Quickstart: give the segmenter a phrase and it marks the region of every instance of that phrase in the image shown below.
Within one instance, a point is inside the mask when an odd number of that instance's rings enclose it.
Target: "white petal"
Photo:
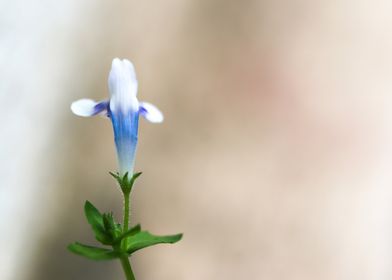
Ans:
[[[110,110],[115,113],[119,111],[126,113],[130,111],[136,112],[139,108],[137,99],[136,97],[138,85],[135,72],[133,65],[130,61],[125,59],[123,60],[116,58],[112,62],[112,66],[109,75],[108,82],[109,90],[111,95]]]
[[[94,100],[88,99],[81,99],[76,101],[71,104],[71,111],[76,115],[84,117],[88,117],[93,116],[99,114],[106,114],[107,112],[108,101],[96,102]]]
[[[147,120],[153,123],[159,123],[163,122],[164,118],[163,115],[159,109],[155,106],[147,102],[140,102],[139,105],[139,113]]]
[[[123,62],[123,66],[127,69],[132,80],[134,80],[137,84],[136,74],[134,66],[132,62],[126,59],[123,59],[122,64]]]

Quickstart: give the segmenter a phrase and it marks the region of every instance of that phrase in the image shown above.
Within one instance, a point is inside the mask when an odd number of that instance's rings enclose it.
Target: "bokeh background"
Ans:
[[[386,280],[392,278],[392,78],[392,2],[385,0],[166,0],[124,1],[62,0],[54,1],[0,0],[0,97],[1,107],[0,130],[0,280],[124,279],[119,262],[92,262],[71,254],[64,248],[74,240],[95,244],[83,214],[83,204],[87,198],[103,211],[114,210],[117,218],[121,218],[122,198],[108,172],[117,169],[110,122],[102,118],[82,119],[71,114],[69,106],[72,101],[84,97],[100,99],[107,97],[107,77],[113,57],[130,58],[136,66],[139,83],[139,98],[158,105],[167,117],[162,125],[154,125],[141,121],[136,167],[145,173],[138,182],[132,197],[132,219],[157,234],[184,232],[184,239],[176,245],[152,247],[134,255],[132,261],[137,279],[192,279],[347,280]]]

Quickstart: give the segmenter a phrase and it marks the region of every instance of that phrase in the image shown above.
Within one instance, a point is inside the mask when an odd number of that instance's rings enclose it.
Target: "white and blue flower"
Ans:
[[[105,115],[109,117],[112,122],[119,166],[119,172],[121,176],[127,172],[131,175],[133,175],[136,148],[138,136],[138,127],[139,115],[141,115],[147,120],[153,123],[159,123],[163,121],[163,114],[153,105],[146,102],[139,102],[137,98],[137,92],[138,84],[133,64],[127,59],[120,60],[116,58],[112,61],[112,65],[108,80],[110,99],[98,102],[88,99],[81,99],[72,103],[71,108],[72,112],[78,116],[87,117],[98,115]]]

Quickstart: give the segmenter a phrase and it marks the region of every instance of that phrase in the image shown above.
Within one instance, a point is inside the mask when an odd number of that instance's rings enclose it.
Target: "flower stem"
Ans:
[[[135,280],[135,278],[130,264],[129,260],[127,256],[124,256],[120,258],[123,269],[127,280]]]
[[[130,192],[125,191],[123,192],[124,196],[124,207],[123,228],[123,233],[124,233],[128,230],[130,217]],[[123,269],[127,280],[135,280],[135,279],[130,263],[128,256],[124,256],[120,258]],[[124,251],[125,249],[126,251],[127,243],[127,238],[125,238],[122,243],[121,245]]]
[[[129,226],[130,212],[130,192],[124,192],[124,209],[123,226],[123,233],[127,231]],[[126,247],[126,239],[124,239],[124,247]]]

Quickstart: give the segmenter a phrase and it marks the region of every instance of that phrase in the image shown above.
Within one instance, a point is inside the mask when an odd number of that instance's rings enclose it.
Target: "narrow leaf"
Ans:
[[[139,173],[134,173],[131,179],[129,180],[127,180],[129,179],[124,177],[123,183],[125,184],[123,186],[124,190],[131,192],[129,191],[131,191],[136,180],[142,173],[143,172],[137,172]]]
[[[69,245],[68,248],[70,251],[78,255],[94,260],[109,260],[121,257],[121,253],[113,251],[108,249],[95,247],[76,242],[74,243]]]
[[[182,234],[171,235],[167,236],[157,236],[153,235],[147,231],[141,231],[127,239],[127,246],[126,251],[130,254],[134,253],[136,251],[146,247],[152,246],[157,244],[168,243],[173,243],[177,242],[182,239]]]
[[[136,172],[138,173],[134,173],[133,177],[131,179],[132,183],[133,182],[143,173],[141,172]]]
[[[111,236],[111,240],[113,240],[120,236],[122,231],[121,226],[115,222],[114,218],[112,213],[106,213],[104,214],[103,215],[103,220],[105,231]]]
[[[88,221],[91,225],[98,225],[102,227],[104,226],[102,216],[101,214],[95,207],[91,202],[87,201],[86,200],[84,208],[86,217]]]
[[[86,201],[84,208],[86,217],[93,230],[95,234],[96,239],[102,243],[108,245],[110,245],[112,242],[110,235],[105,231],[104,225],[103,218],[101,214],[90,201]]]
[[[128,176],[128,174],[130,173],[126,172],[121,180],[122,180],[122,184],[120,185],[127,185],[129,181]]]
[[[119,236],[114,242],[114,243],[118,243],[119,242],[123,239],[125,238],[129,238],[129,237],[134,235],[140,232],[141,231],[141,227],[140,224],[137,224],[137,225],[129,229],[124,233]]]
[[[113,172],[109,172],[109,174],[117,180],[121,179],[120,178],[119,173],[118,172],[114,173]]]

